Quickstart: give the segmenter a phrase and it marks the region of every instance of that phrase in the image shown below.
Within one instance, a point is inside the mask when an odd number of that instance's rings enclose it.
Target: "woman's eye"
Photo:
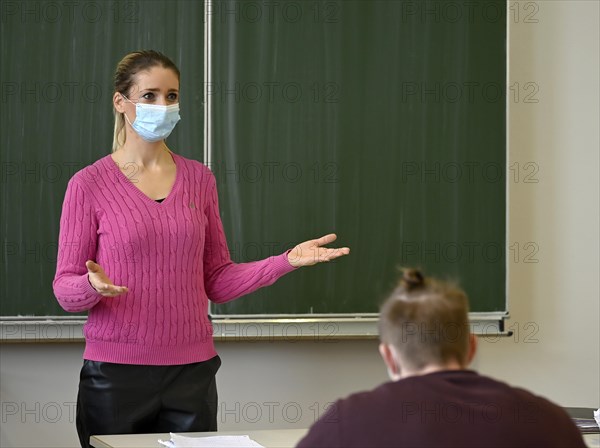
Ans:
[[[175,93],[172,93],[168,95],[168,99],[172,101],[176,101],[178,97],[179,96]]]
[[[154,98],[154,94],[151,92],[149,92],[145,94],[141,97],[144,98],[146,100],[150,100]]]

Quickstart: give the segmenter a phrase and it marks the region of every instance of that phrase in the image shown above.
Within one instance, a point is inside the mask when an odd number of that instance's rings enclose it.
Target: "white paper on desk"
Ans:
[[[170,432],[171,440],[169,441],[163,441],[159,440],[159,443],[166,447],[175,448],[265,448],[253,440],[248,435],[230,436],[218,436],[194,437],[178,435]]]

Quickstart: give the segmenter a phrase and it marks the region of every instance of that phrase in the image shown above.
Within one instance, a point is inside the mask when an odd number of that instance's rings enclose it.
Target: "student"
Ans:
[[[371,391],[355,394],[332,405],[299,443],[297,447],[396,447],[586,447],[578,430],[564,410],[546,399],[466,369],[475,354],[476,339],[469,331],[467,298],[464,292],[455,286],[423,276],[419,270],[406,269],[398,287],[382,307],[379,324],[381,342],[379,350],[392,380]]]
[[[140,51],[126,55],[119,63],[115,73],[113,103],[115,118],[113,152],[75,174],[69,182],[63,204],[54,292],[61,306],[69,312],[89,311],[84,329],[86,343],[78,393],[76,423],[81,445],[87,448],[91,434],[200,431],[217,430],[217,396],[215,376],[221,362],[213,345],[211,324],[207,315],[208,301],[224,303],[268,285],[296,268],[334,259],[349,253],[349,248],[329,249],[323,246],[336,240],[333,234],[305,242],[282,254],[251,263],[235,264],[231,261],[220,217],[215,178],[206,166],[171,152],[165,141],[179,120],[180,72],[170,59],[156,51]]]

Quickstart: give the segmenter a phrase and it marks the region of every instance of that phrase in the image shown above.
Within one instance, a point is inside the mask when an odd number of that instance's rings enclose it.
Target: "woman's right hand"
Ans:
[[[116,286],[108,277],[100,265],[90,260],[86,261],[86,267],[88,270],[88,280],[97,292],[106,297],[113,297],[128,292],[128,288],[124,286]]]

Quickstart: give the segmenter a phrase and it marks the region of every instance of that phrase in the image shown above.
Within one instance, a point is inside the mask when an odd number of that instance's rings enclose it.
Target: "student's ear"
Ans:
[[[394,375],[395,376],[400,374],[399,368],[396,360],[391,348],[388,344],[381,342],[379,346],[379,351],[382,358],[387,367],[390,376]]]
[[[467,366],[471,363],[475,356],[477,349],[477,340],[476,336],[472,333],[470,333],[469,336],[469,347],[467,361]]]

